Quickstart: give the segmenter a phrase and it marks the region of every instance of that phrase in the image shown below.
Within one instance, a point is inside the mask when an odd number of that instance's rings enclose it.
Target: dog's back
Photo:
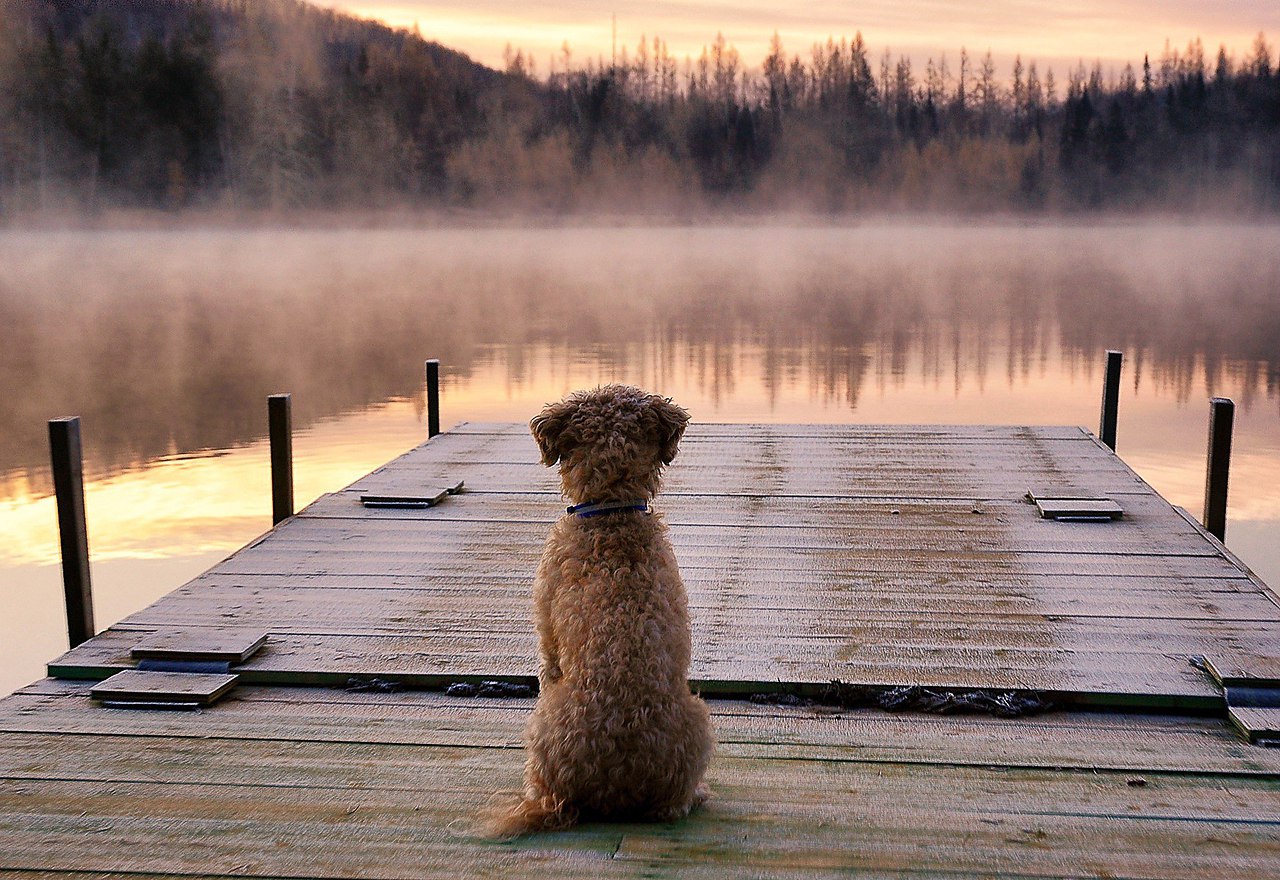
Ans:
[[[526,776],[555,794],[555,815],[531,817],[541,826],[567,824],[582,816],[617,819],[671,819],[687,814],[699,799],[698,786],[714,748],[706,705],[690,693],[687,681],[690,647],[687,601],[663,522],[657,515],[633,512],[594,519],[563,518],[551,532],[535,587],[537,608],[545,608],[558,659],[557,669],[543,675],[542,692],[525,736],[528,759]]]
[[[659,471],[672,459],[688,415],[669,401],[621,385],[578,394],[549,407],[532,424],[546,464],[560,463],[565,493],[579,504],[552,527],[534,583],[535,618],[542,658],[539,699],[525,734],[527,756],[523,798],[498,815],[492,830],[504,835],[567,827],[580,817],[668,820],[684,816],[707,796],[701,782],[715,746],[707,706],[690,692],[687,681],[691,644],[686,594],[662,517],[647,510],[647,499],[657,491]],[[575,515],[579,507],[596,509]]]

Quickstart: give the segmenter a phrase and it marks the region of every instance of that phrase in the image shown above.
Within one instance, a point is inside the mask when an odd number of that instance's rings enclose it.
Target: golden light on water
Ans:
[[[92,557],[96,560],[147,559],[233,550],[270,526],[270,464],[266,440],[245,447],[160,460],[141,468],[86,484],[86,503]],[[380,406],[357,416],[326,421],[294,439],[295,502],[299,509],[324,493],[338,489],[420,441],[424,432],[409,401]],[[0,528],[15,539],[0,548],[0,563],[50,565],[59,563],[55,498],[14,492],[0,504]]]
[[[688,351],[679,352],[674,369],[654,355],[625,367],[587,358],[564,358],[548,346],[521,353],[519,371],[502,349],[493,349],[466,381],[445,380],[445,421],[527,421],[543,404],[576,389],[614,381],[631,382],[672,394],[692,411],[695,421],[759,422],[1083,424],[1093,429],[1101,374],[1034,370],[1011,377],[1004,371],[931,371],[917,351],[898,371],[875,370],[856,406],[830,396],[815,376],[797,373],[780,389],[769,389],[764,381],[767,352],[758,345],[729,347],[722,362],[712,367]],[[151,559],[233,550],[269,527],[269,458],[265,439],[243,447],[161,460],[87,485],[86,502],[94,560]],[[337,490],[424,440],[420,402],[400,400],[322,422],[295,437],[295,501],[299,510],[323,493]],[[1207,413],[1189,406],[1172,411],[1156,394],[1123,390],[1119,446],[1122,457],[1170,500],[1197,513],[1203,486],[1203,462],[1197,453],[1203,441]],[[1243,413],[1233,466],[1233,519],[1280,519],[1280,447],[1264,432],[1252,433],[1250,416]],[[0,548],[0,564],[56,565],[58,556],[54,498],[30,494],[15,475],[0,506],[0,528],[13,539]],[[991,362],[1005,363],[1005,351],[988,352]],[[725,373],[719,382],[707,373],[718,368]]]

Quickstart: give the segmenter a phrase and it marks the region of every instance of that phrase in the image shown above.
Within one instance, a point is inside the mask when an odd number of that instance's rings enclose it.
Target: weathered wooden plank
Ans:
[[[742,438],[748,426],[752,438],[802,437],[807,438],[847,437],[851,435],[880,436],[890,437],[896,440],[929,439],[940,442],[948,442],[953,438],[1002,438],[1007,439],[1034,438],[1042,440],[1069,440],[1099,444],[1086,429],[1074,426],[1031,426],[968,424],[904,424],[832,423],[810,424],[760,423],[750,424],[699,422],[690,425],[686,438],[715,437]],[[527,438],[529,429],[525,423],[465,421],[454,426],[442,437],[464,437],[474,435],[490,435],[495,438],[510,437]]]
[[[952,638],[970,638],[972,632],[999,633],[994,643],[983,637],[982,642],[1007,648],[1021,633],[1072,632],[1087,641],[1093,633],[1116,632],[1126,639],[1136,630],[1159,638],[1203,635],[1205,622],[1280,624],[1280,612],[1263,597],[1226,593],[1230,600],[1203,602],[1197,609],[1176,596],[1163,603],[1169,612],[1161,615],[1150,601],[1133,606],[1129,615],[1101,600],[1079,613],[1049,612],[1039,597],[1014,600],[936,597],[930,604],[912,600],[898,603],[873,597],[863,600],[833,592],[826,601],[799,606],[729,587],[716,592],[697,593],[691,611],[695,633],[748,632],[761,622],[766,630],[845,638],[873,629],[878,636],[895,641],[901,627],[912,627],[923,639],[943,630]],[[379,631],[416,632],[452,632],[529,629],[531,618],[530,602],[518,594],[486,599],[473,593],[452,597],[407,590],[312,590],[304,584],[287,588],[207,589],[177,592],[121,621],[121,626],[171,628],[191,619],[228,622],[241,626],[271,627],[274,632],[355,633]],[[1267,642],[1280,650],[1280,637],[1272,633]],[[1089,624],[1094,620],[1106,621],[1095,628]]]
[[[1246,579],[1246,574],[1221,556],[1153,550],[1147,553],[1107,552],[1104,544],[1088,550],[1061,546],[1038,551],[983,545],[981,538],[949,550],[942,539],[930,547],[876,546],[870,540],[863,546],[843,548],[837,542],[799,539],[794,543],[747,540],[727,530],[699,537],[699,544],[676,534],[673,548],[683,570],[714,568],[741,572],[794,570],[797,576],[814,583],[828,576],[851,577],[899,572],[899,582],[910,582],[918,575],[946,574],[979,579],[984,575],[1116,575]],[[506,547],[483,543],[482,536],[441,534],[420,539],[363,541],[354,536],[346,547],[321,541],[272,544],[252,554],[239,554],[216,567],[221,574],[415,574],[475,572],[478,579],[490,573],[530,574],[536,569],[545,535],[526,541],[515,535]],[[474,558],[476,566],[464,564]]]
[[[730,603],[743,608],[819,614],[1038,614],[1048,616],[1280,621],[1280,608],[1264,594],[1239,590],[1244,580],[1185,579],[1173,582],[1153,578],[1100,578],[1090,589],[1077,591],[1069,579],[1052,575],[1036,583],[1019,576],[955,583],[941,577],[907,577],[891,580],[859,575],[828,575],[810,583],[795,576],[747,577],[727,568],[718,570],[692,569],[683,574],[693,613]],[[466,575],[367,576],[317,575],[304,578],[287,578],[271,575],[224,575],[216,572],[202,576],[128,619],[132,623],[156,622],[188,613],[182,610],[217,602],[223,609],[219,615],[253,602],[279,601],[285,607],[350,605],[364,619],[400,619],[408,608],[430,613],[460,614],[472,612],[529,618],[532,605],[530,576],[502,576],[480,581]]]
[[[499,786],[519,783],[523,752],[517,745],[453,745],[435,742],[297,741],[295,747],[281,748],[290,739],[176,735],[16,733],[5,735],[0,743],[0,759],[21,762],[13,767],[0,766],[0,787],[23,788],[22,782],[99,783],[148,783],[164,786],[313,789],[321,807],[343,789],[358,797],[366,793],[391,802],[449,810],[449,794],[490,794]],[[1038,778],[1065,795],[1096,787],[1106,808],[1120,812],[1152,799],[1152,792],[1129,792],[1126,783],[1137,770],[1080,765],[1066,767],[990,765],[861,758],[848,749],[791,745],[787,757],[770,756],[749,745],[726,744],[716,752],[714,775],[723,780],[777,777],[773,782],[785,797],[804,797],[803,787],[784,777],[801,764],[824,764],[834,772],[899,780],[900,787],[919,789],[949,780],[971,788],[973,781]],[[1187,817],[1193,809],[1201,816],[1280,823],[1280,794],[1276,773],[1188,772],[1143,768],[1167,817]],[[997,807],[1002,810],[1052,809],[1058,805],[1044,793],[1011,789]],[[165,715],[191,721],[192,733],[204,715]],[[160,713],[116,713],[120,717],[141,720]],[[830,781],[812,786],[810,792],[829,791]],[[742,791],[742,800],[756,800],[759,792]],[[1253,804],[1244,796],[1250,792],[1262,796]],[[261,800],[269,802],[272,793],[263,791]],[[43,800],[50,786],[38,787]],[[518,741],[518,731],[509,727],[509,734]]]
[[[956,554],[987,552],[1218,556],[1218,551],[1194,534],[1128,520],[1106,523],[1063,523],[1037,519],[1032,522],[1000,522],[974,515],[968,526],[894,527],[897,517],[889,513],[873,527],[811,527],[798,523],[759,526],[750,522],[704,524],[672,522],[671,535],[677,553],[697,547],[738,546],[756,553],[779,550],[847,555],[864,551],[895,552],[905,557],[932,551]],[[429,518],[391,518],[354,523],[309,519],[271,542],[270,549],[280,552],[305,551],[328,554],[411,552],[419,547],[455,545],[462,542],[481,547],[494,546],[493,535],[498,526],[511,546],[540,549],[552,522],[468,519],[456,511]]]
[[[703,494],[718,485],[727,497],[764,495],[831,496],[872,499],[928,498],[960,500],[1012,498],[1025,491],[1029,477],[1048,487],[1077,491],[1087,488],[1110,497],[1122,498],[1146,493],[1146,487],[1130,475],[1093,472],[1079,465],[1065,468],[1073,477],[1054,479],[1053,472],[1033,470],[1018,462],[1004,462],[1005,470],[979,470],[976,462],[964,478],[937,469],[888,464],[859,468],[795,470],[766,477],[747,468],[729,465],[673,467],[663,480],[668,498],[684,494]],[[348,487],[354,491],[389,495],[392,491],[413,491],[416,486],[433,484],[455,477],[464,479],[473,492],[532,492],[553,495],[560,491],[554,475],[534,465],[489,464],[472,461],[463,466],[440,465],[410,473],[389,471],[363,479]],[[987,463],[992,469],[1000,463]]]
[[[711,470],[729,470],[736,461],[757,477],[770,482],[782,478],[801,478],[807,473],[861,473],[871,481],[882,467],[903,474],[927,471],[952,481],[976,478],[996,479],[999,475],[981,473],[1003,465],[1020,464],[1033,476],[1048,478],[1047,488],[1070,487],[1090,489],[1086,476],[1103,477],[1119,484],[1146,485],[1117,458],[1100,458],[1088,444],[1033,447],[1021,443],[920,445],[889,443],[871,446],[856,440],[831,440],[764,444],[747,441],[704,443],[685,440],[678,459],[664,472],[668,478]],[[357,482],[361,485],[376,477],[396,473],[407,475],[464,470],[506,476],[542,474],[555,479],[556,472],[541,465],[535,444],[529,438],[517,444],[462,446],[446,451],[427,446],[387,463]],[[857,486],[828,482],[829,494],[857,494]],[[475,486],[467,475],[467,486]]]
[[[695,635],[695,655],[691,678],[700,690],[717,693],[750,693],[790,682],[819,687],[833,679],[882,686],[914,684],[941,687],[983,687],[1047,691],[1071,702],[1215,709],[1221,706],[1221,693],[1205,674],[1184,658],[1199,647],[1193,635],[1178,643],[1115,630],[1109,644],[1097,642],[1080,651],[1028,631],[1016,645],[976,646],[958,638],[950,645],[929,644],[905,622],[895,640],[828,639],[767,634],[755,638],[728,631],[721,636]],[[342,684],[351,676],[373,676],[428,687],[465,677],[502,677],[530,681],[537,669],[532,633],[490,632],[425,633],[410,638],[397,633],[334,636],[282,633],[251,662],[237,669],[245,683]],[[144,631],[113,629],[50,664],[51,675],[95,679],[131,665],[127,651]]]
[[[910,531],[937,529],[1007,531],[1020,535],[1088,534],[1173,533],[1185,538],[1201,536],[1201,532],[1158,497],[1137,495],[1126,499],[1126,519],[1112,524],[1043,522],[1034,505],[1019,498],[993,498],[937,499],[905,497],[892,500],[830,496],[732,496],[701,493],[661,497],[656,505],[670,525],[763,528],[790,528],[800,524],[824,533],[857,530]],[[290,524],[287,534],[309,533],[312,529],[391,523],[407,529],[418,523],[497,522],[550,523],[565,514],[565,501],[552,493],[480,491],[462,493],[436,508],[372,510],[360,504],[358,491],[343,491],[322,497],[304,512],[302,521]],[[308,520],[321,516],[356,521],[349,523],[315,523]]]
[[[1280,775],[1280,751],[1249,748],[1220,719],[1059,711],[1021,719],[1000,719],[982,715],[938,716],[864,709],[837,712],[829,708],[781,707],[730,700],[709,701],[722,751],[730,747],[773,749],[778,756],[801,754],[787,749],[810,748],[815,755],[857,761],[1049,767]],[[97,710],[86,699],[87,683],[44,679],[0,703],[0,730],[11,734],[43,732],[69,736],[164,737],[302,742],[517,747],[533,699],[492,700],[449,697],[437,691],[353,692],[336,689],[240,687],[197,721],[164,713],[120,714]],[[22,773],[78,769],[76,778],[99,778],[93,757],[50,754],[47,765],[23,763],[35,754],[28,737],[0,737],[0,767],[22,767]],[[238,766],[235,747],[218,750],[228,768]],[[120,750],[143,748],[121,741]],[[138,756],[141,766],[155,758]]]
[[[1198,817],[1161,813],[1150,804],[1156,792],[1133,798],[1129,816],[1091,812],[1103,784],[1060,786],[1055,778],[1013,773],[997,779],[946,779],[932,792],[882,775],[871,788],[817,800],[799,787],[823,775],[857,785],[858,778],[828,766],[802,767],[794,788],[778,778],[798,762],[777,762],[766,779],[723,779],[712,773],[721,797],[679,828],[598,825],[570,834],[496,847],[447,825],[465,821],[483,804],[478,783],[436,790],[428,805],[412,803],[427,792],[336,792],[321,802],[313,789],[240,785],[214,788],[129,782],[103,788],[94,784],[53,781],[41,815],[15,811],[22,798],[0,783],[0,843],[40,842],[38,846],[15,847],[5,861],[18,868],[228,871],[334,877],[418,877],[529,870],[595,876],[636,872],[636,861],[661,860],[682,871],[688,861],[723,870],[821,866],[886,870],[907,865],[916,869],[990,871],[1016,875],[1067,874],[1084,859],[1111,876],[1176,877],[1260,876],[1277,852],[1271,826],[1250,816]],[[996,805],[1017,787],[1044,787],[1053,810],[1027,813]]]
[[[806,495],[765,493],[745,494],[713,493],[705,492],[662,493],[658,505],[670,521],[692,516],[706,521],[712,513],[732,521],[740,518],[766,522],[803,518],[821,526],[838,525],[847,518],[875,519],[899,511],[893,516],[922,517],[927,522],[972,524],[972,513],[999,514],[1031,521],[1036,507],[1021,497],[987,497],[938,498],[927,496],[901,496],[891,500],[848,494],[818,494]],[[558,491],[486,489],[475,488],[461,493],[440,509],[410,508],[383,510],[371,509],[360,503],[361,490],[346,489],[332,494],[332,498],[344,505],[345,518],[377,520],[440,518],[451,510],[456,515],[465,510],[469,518],[513,519],[563,515],[567,503]],[[1168,516],[1171,523],[1178,519],[1167,503],[1152,495],[1136,494],[1126,499],[1128,511],[1153,516]],[[1180,523],[1181,530],[1195,532],[1189,524]],[[308,511],[318,510],[314,504]]]
[[[724,813],[710,813],[695,833],[668,836],[627,834],[614,860],[680,873],[682,877],[719,876],[725,870],[749,869],[753,876],[779,876],[775,871],[794,871],[796,876],[817,870],[862,875],[864,871],[893,870],[923,876],[1117,877],[1159,880],[1269,876],[1278,862],[1274,828],[1266,823],[1218,823],[1185,817],[1147,819],[1106,814],[1065,815],[1056,811],[1009,814],[993,806],[961,814],[939,809],[941,798],[930,798],[908,806],[883,801],[883,788],[854,799],[770,807],[765,822],[760,810],[726,803]],[[989,789],[972,795],[989,804],[1004,791]],[[741,823],[751,820],[751,833],[742,834]],[[1096,834],[1109,835],[1106,841],[1091,841]],[[917,830],[917,834],[903,834],[904,827]]]
[[[1263,871],[1275,856],[1280,797],[1274,778],[1153,772],[1113,771],[1009,768],[823,758],[798,752],[795,760],[723,752],[711,770],[717,797],[705,811],[679,826],[595,825],[571,834],[494,847],[467,834],[466,825],[494,788],[518,781],[522,754],[518,749],[295,741],[293,748],[241,740],[236,750],[217,737],[95,736],[69,765],[60,762],[60,744],[81,737],[65,734],[0,738],[0,847],[5,868],[96,870],[238,870],[243,873],[342,876],[432,876],[441,864],[507,872],[545,863],[551,873],[601,857],[601,871],[638,869],[629,859],[655,860],[682,874],[695,865],[734,870],[811,865],[902,867],[905,853],[922,872],[959,858],[973,871],[1042,874],[1087,862],[1117,876],[1222,876],[1224,871]],[[242,712],[246,704],[230,703],[201,715],[202,719]],[[991,737],[1015,744],[1003,723],[987,720]],[[514,738],[521,718],[506,712],[506,738]],[[490,863],[494,854],[519,854],[519,861]],[[931,719],[944,727],[962,719]]]
[[[681,565],[682,578],[693,604],[710,602],[721,592],[730,591],[737,597],[759,596],[763,607],[822,607],[831,593],[851,601],[909,593],[901,598],[930,603],[934,597],[975,598],[979,601],[1022,597],[1048,601],[1076,599],[1122,607],[1124,602],[1161,602],[1168,593],[1187,606],[1210,601],[1275,602],[1241,571],[1231,576],[1196,577],[1185,573],[1173,575],[1112,573],[1083,579],[1061,572],[992,570],[979,574],[955,576],[939,568],[895,575],[874,571],[811,571],[765,567],[747,568],[730,562],[717,565]],[[495,567],[479,576],[465,572],[429,570],[408,574],[352,574],[314,573],[303,578],[251,572],[229,573],[214,568],[174,591],[184,593],[223,589],[271,589],[402,590],[499,599],[528,596],[533,578],[532,571]]]
[[[222,574],[290,575],[415,576],[432,572],[470,571],[478,581],[498,575],[528,577],[536,568],[542,549],[541,542],[513,541],[502,546],[451,540],[442,535],[433,540],[402,545],[402,549],[363,553],[357,540],[341,557],[325,556],[323,547],[293,548],[271,544],[252,554],[242,551],[215,567]],[[922,549],[911,552],[909,570],[915,575],[977,580],[991,573],[1035,576],[1058,575],[1084,579],[1111,576],[1189,578],[1248,578],[1241,569],[1223,556],[1098,554],[1060,552],[1026,553],[991,551],[964,553]],[[900,551],[875,547],[856,551],[759,548],[741,543],[696,545],[683,541],[675,548],[682,572],[700,569],[731,570],[743,577],[789,569],[820,573],[828,560],[838,563],[841,570],[876,576],[896,576],[899,582],[908,582],[901,576],[907,566]]]
[[[676,492],[699,484],[723,491],[809,491],[898,496],[909,493],[908,484],[929,495],[1011,494],[1026,489],[1016,485],[1018,474],[1046,486],[1126,493],[1147,491],[1145,484],[1115,456],[1102,452],[1095,440],[1073,428],[1064,431],[1071,439],[1056,439],[1041,431],[1014,428],[984,429],[870,431],[854,426],[813,433],[803,426],[752,432],[748,438],[739,427],[721,426],[703,434],[697,425],[686,437],[680,459],[668,474],[667,490]],[[555,490],[555,476],[538,467],[536,449],[522,427],[501,436],[453,434],[447,442],[426,444],[355,484],[369,491],[389,481],[410,484],[438,467],[431,479],[446,478],[462,466],[471,487]]]
[[[616,828],[598,828],[520,844],[495,845],[464,831],[487,800],[479,786],[439,793],[449,796],[449,805],[425,804],[422,792],[347,791],[249,785],[206,786],[121,782],[104,789],[100,784],[44,781],[39,812],[31,812],[30,800],[0,781],[0,868],[24,870],[155,872],[311,878],[413,878],[469,876],[500,872],[516,877],[547,864],[564,877],[595,877],[608,868],[621,836]],[[446,760],[428,770],[427,778],[450,771]]]
[[[1019,499],[901,499],[893,501],[849,497],[747,496],[688,494],[671,497],[664,495],[656,505],[670,525],[764,528],[789,528],[800,524],[823,532],[857,530],[898,532],[937,529],[1010,529],[1036,537],[1061,533],[1095,534],[1145,532],[1157,536],[1172,533],[1184,538],[1199,534],[1161,499],[1140,495],[1126,500],[1127,523],[1042,523],[1036,507]],[[546,493],[467,492],[451,499],[448,504],[430,508],[371,509],[361,503],[359,491],[344,491],[321,497],[304,511],[305,518],[328,517],[367,522],[426,522],[509,521],[548,524],[565,515],[565,504],[559,496]],[[300,523],[291,533],[306,532],[311,523]]]
[[[1271,622],[1142,617],[1138,618],[1049,616],[1035,613],[979,614],[878,614],[871,616],[815,614],[807,610],[756,609],[742,606],[730,597],[718,607],[700,607],[692,617],[695,657],[709,653],[699,646],[710,640],[747,639],[751,651],[768,644],[772,632],[780,645],[806,644],[805,654],[820,660],[824,645],[847,657],[862,649],[879,651],[916,646],[972,651],[1000,651],[1033,647],[1121,653],[1203,653],[1225,640],[1260,650],[1280,646],[1280,626]],[[376,613],[364,619],[367,630],[361,631],[361,602],[326,602],[327,612],[299,613],[290,627],[288,613],[282,614],[273,635],[294,631],[316,635],[361,636],[381,632],[426,638],[484,638],[489,633],[531,639],[529,613],[515,608],[510,611],[460,608],[452,614],[438,609],[400,606],[399,616],[388,621]],[[275,595],[260,603],[250,599],[233,605],[201,604],[209,619],[259,625],[285,605]],[[123,621],[111,631],[130,632],[136,640],[164,623],[147,621],[147,615],[160,615],[148,609]],[[259,657],[275,651],[273,643]],[[308,620],[321,625],[306,629]]]

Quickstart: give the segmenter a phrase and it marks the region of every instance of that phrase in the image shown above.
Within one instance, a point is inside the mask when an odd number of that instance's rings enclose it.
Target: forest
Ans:
[[[960,51],[918,65],[867,45],[859,35],[789,51],[776,37],[762,66],[750,69],[720,34],[695,58],[675,59],[660,38],[645,38],[613,59],[576,60],[569,45],[541,71],[518,47],[508,51],[504,70],[493,70],[422,36],[291,0],[0,0],[0,219],[109,208],[198,209],[269,212],[340,209],[469,209],[542,213],[678,214],[728,210],[851,213],[879,211],[1030,212],[1166,210],[1237,216],[1271,214],[1280,209],[1280,70],[1263,33],[1243,58],[1193,42],[1112,70],[1084,62],[1059,72],[1019,56],[1009,75],[999,76],[991,56]]]

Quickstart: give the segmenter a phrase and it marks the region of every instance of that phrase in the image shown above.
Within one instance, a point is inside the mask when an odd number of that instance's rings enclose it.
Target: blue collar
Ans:
[[[567,512],[582,518],[589,518],[606,514],[629,511],[635,511],[648,512],[648,503],[644,500],[637,501],[621,501],[596,503],[588,502],[568,507]]]

